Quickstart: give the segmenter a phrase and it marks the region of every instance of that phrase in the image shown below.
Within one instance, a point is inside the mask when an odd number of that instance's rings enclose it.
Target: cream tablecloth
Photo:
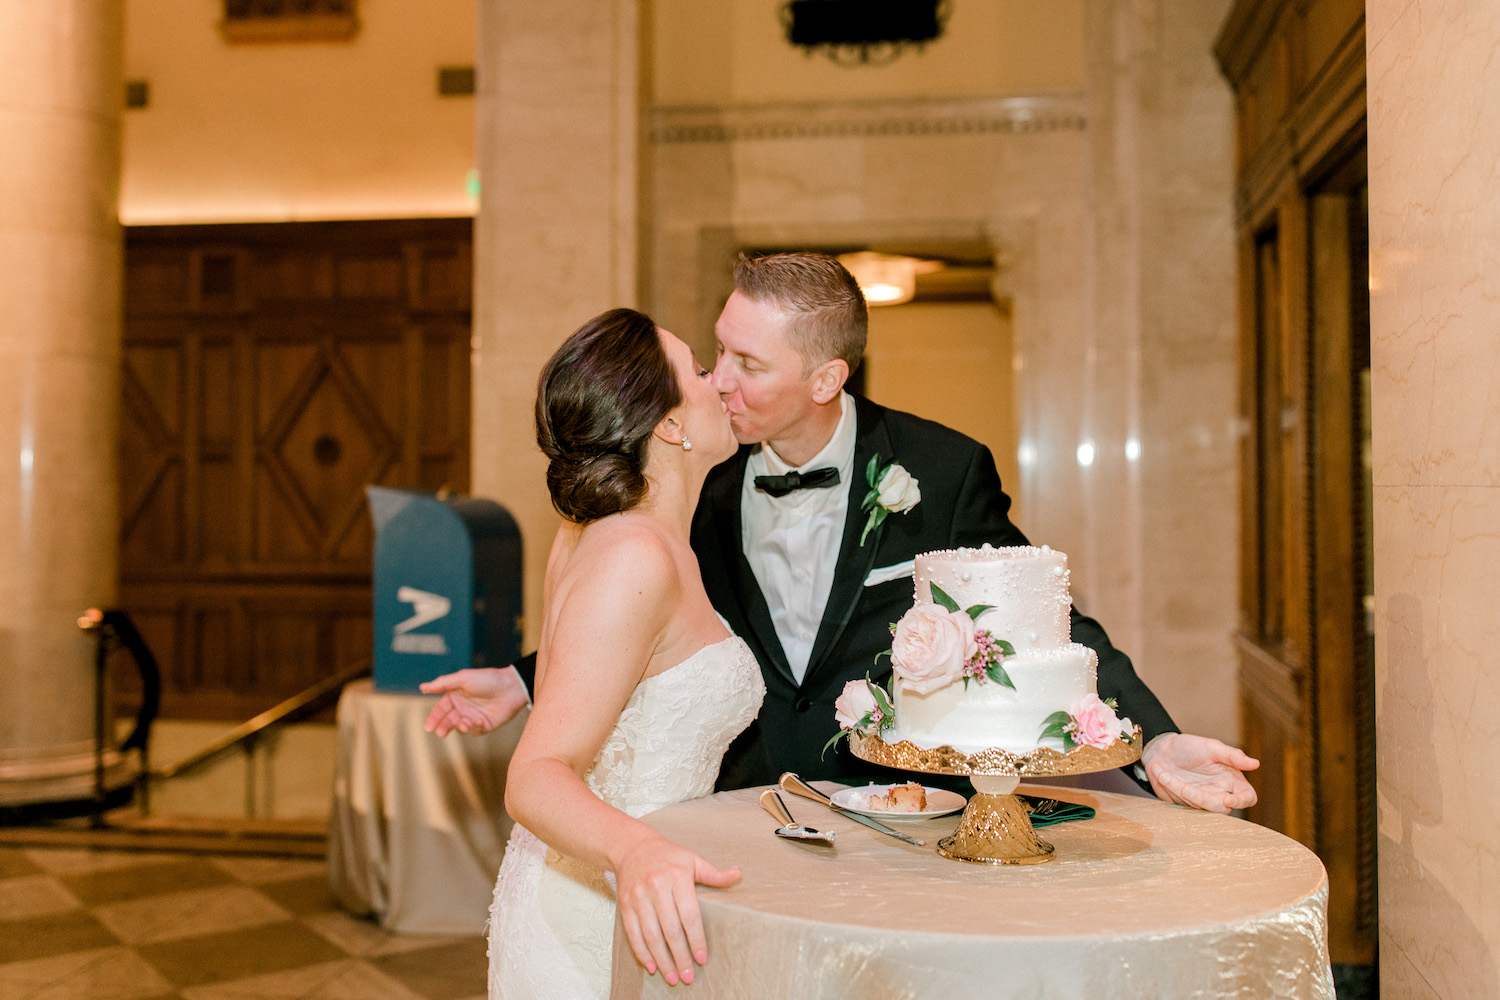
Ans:
[[[1333,998],[1326,938],[1327,877],[1318,858],[1298,843],[1256,824],[1131,796],[1071,789],[1033,789],[1037,793],[1096,806],[1096,818],[1046,827],[1042,836],[1056,846],[1056,860],[1041,865],[992,867],[943,859],[932,847],[956,825],[957,815],[901,826],[929,840],[927,849],[912,847],[853,823],[805,799],[784,796],[799,822],[837,831],[837,849],[783,841],[771,835],[776,823],[757,807],[758,789],[729,792],[660,810],[645,821],[718,865],[742,865],[743,882],[729,890],[699,889],[711,956],[692,987],[668,988],[659,976],[645,977],[616,926],[615,1000],[643,997],[814,998],[821,1000],[973,1000],[1063,998],[1169,1000],[1176,998]]]
[[[338,703],[337,773],[329,826],[328,869],[331,889],[343,908],[357,914],[373,914],[385,929],[407,933],[478,933],[483,930],[499,865],[512,823],[502,809],[506,770],[527,713],[485,737],[454,734],[441,739],[423,730],[423,721],[437,697],[374,692],[369,679],[348,684]]]

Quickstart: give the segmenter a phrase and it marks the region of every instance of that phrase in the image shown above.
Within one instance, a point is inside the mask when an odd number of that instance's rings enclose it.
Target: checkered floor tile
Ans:
[[[369,920],[348,916],[333,903],[323,861],[48,848],[0,847],[0,996],[10,1000],[461,1000],[485,996],[486,954],[483,937],[390,935]]]

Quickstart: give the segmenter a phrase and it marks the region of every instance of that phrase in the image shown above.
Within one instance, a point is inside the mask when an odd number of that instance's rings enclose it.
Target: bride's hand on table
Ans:
[[[420,685],[422,691],[429,694],[442,693],[443,697],[433,707],[424,723],[424,729],[441,737],[455,730],[463,734],[481,735],[493,731],[511,720],[529,701],[525,687],[516,669],[510,665],[504,668],[470,668],[443,675]]]
[[[625,849],[614,866],[617,884],[617,900],[623,926],[636,959],[650,975],[660,971],[668,985],[691,984],[694,980],[694,966],[707,962],[706,940],[695,888],[697,884],[726,889],[740,881],[741,868],[719,869],[691,851],[679,846],[654,833]]]
[[[1248,808],[1257,802],[1257,794],[1241,772],[1259,768],[1259,762],[1239,749],[1212,738],[1180,733],[1168,733],[1153,739],[1146,748],[1141,762],[1154,792],[1164,801],[1226,814],[1235,809]]]

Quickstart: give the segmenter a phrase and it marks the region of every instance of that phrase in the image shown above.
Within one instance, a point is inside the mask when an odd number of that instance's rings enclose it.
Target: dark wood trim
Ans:
[[[1240,679],[1243,694],[1277,724],[1282,733],[1297,737],[1302,735],[1306,719],[1302,704],[1302,698],[1305,685],[1303,671],[1283,661],[1277,654],[1264,648],[1249,635],[1235,635],[1233,641],[1239,659]]]
[[[1269,37],[1281,15],[1282,4],[1265,0],[1238,0],[1226,16],[1213,50],[1215,56],[1224,74],[1236,89],[1245,82],[1257,57],[1265,47]]]

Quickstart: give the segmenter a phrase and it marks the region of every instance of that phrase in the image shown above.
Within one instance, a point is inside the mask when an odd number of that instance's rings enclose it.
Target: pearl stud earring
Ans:
[[[691,451],[693,447],[689,439],[684,434],[681,445],[683,451]]]

